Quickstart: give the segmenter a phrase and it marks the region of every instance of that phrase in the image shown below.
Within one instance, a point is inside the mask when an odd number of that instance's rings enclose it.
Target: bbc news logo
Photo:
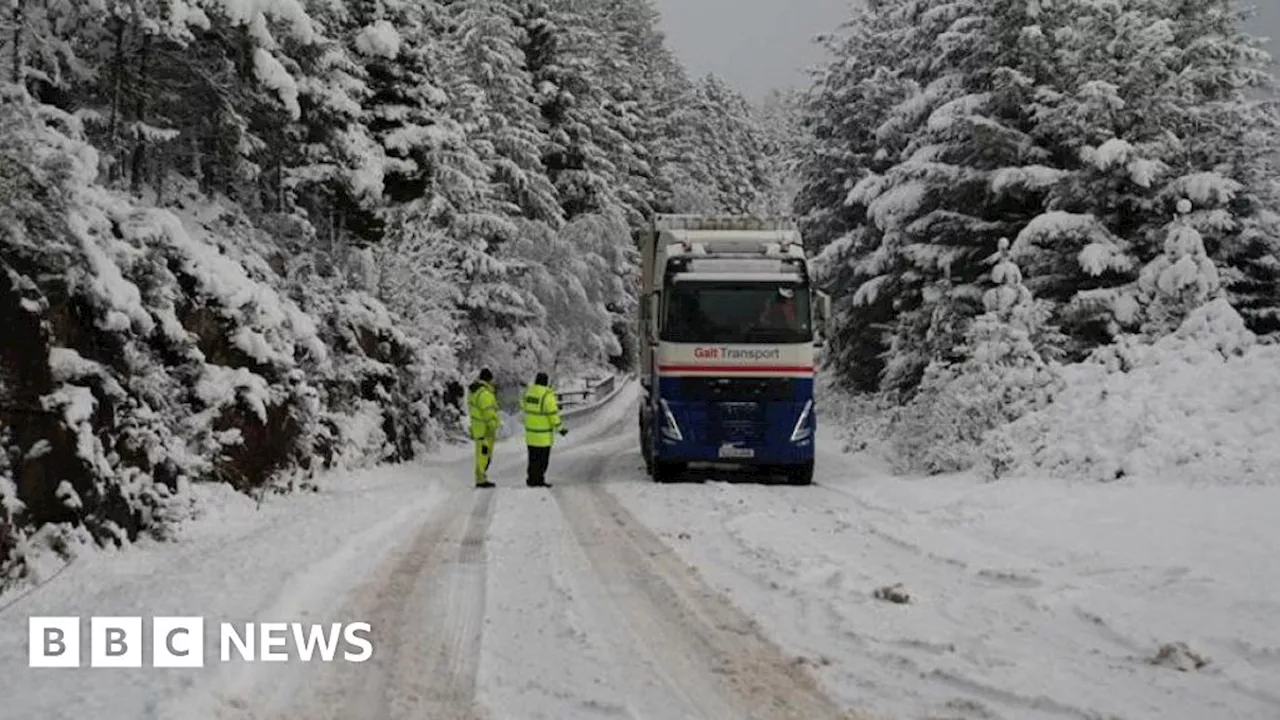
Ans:
[[[326,625],[276,622],[233,624],[219,623],[219,656],[222,663],[238,660],[249,662],[333,662],[338,659],[360,664],[372,658],[371,626],[367,623],[333,623]],[[145,643],[143,617],[95,617],[89,621],[89,666],[95,668],[143,668]],[[205,666],[205,620],[201,617],[155,617],[151,621],[149,666],[157,668],[192,668]],[[36,668],[77,668],[82,666],[81,617],[31,617],[29,621],[29,666]]]

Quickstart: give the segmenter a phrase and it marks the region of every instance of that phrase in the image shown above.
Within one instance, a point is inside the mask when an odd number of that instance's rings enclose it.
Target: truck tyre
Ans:
[[[786,476],[788,484],[796,486],[805,486],[813,484],[814,468],[814,462],[810,461],[801,465],[790,466],[786,472]]]
[[[648,427],[646,420],[642,413],[639,423],[639,428],[641,451],[645,466],[646,474],[653,475],[653,456],[651,440],[649,436]]]
[[[653,479],[658,483],[670,483],[675,482],[684,471],[686,466],[682,463],[655,461],[653,463]]]

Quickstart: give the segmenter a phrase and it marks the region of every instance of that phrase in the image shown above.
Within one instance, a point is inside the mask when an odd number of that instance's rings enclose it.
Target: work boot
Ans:
[[[480,489],[483,488],[493,488],[496,486],[493,482],[485,480],[481,482],[476,483],[476,488]]]
[[[530,481],[526,483],[530,487],[550,487],[549,483],[544,480],[537,481]]]

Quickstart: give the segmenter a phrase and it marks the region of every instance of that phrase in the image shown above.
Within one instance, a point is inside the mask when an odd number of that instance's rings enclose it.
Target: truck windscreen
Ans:
[[[665,317],[660,338],[665,341],[686,343],[709,342],[737,344],[775,344],[811,342],[813,337],[808,288],[800,283],[789,284],[753,282],[681,282],[668,287]]]

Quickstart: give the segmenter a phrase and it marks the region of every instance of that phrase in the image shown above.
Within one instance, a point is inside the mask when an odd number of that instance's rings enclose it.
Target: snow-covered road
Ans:
[[[971,477],[895,478],[869,461],[827,455],[813,490],[723,483],[669,488],[633,483],[612,488],[636,516],[739,606],[762,621],[764,632],[813,665],[837,700],[885,718],[1110,718],[1275,720],[1280,714],[1280,575],[1275,559],[1280,488],[1065,485],[1048,481],[983,483]],[[1177,652],[1155,664],[1163,646],[1180,644],[1210,662],[1196,670],[1193,655]],[[910,601],[901,605],[876,598],[877,589],[899,585]]]
[[[820,458],[819,486],[808,488],[720,482],[657,486],[644,479],[634,432],[634,386],[601,410],[576,417],[574,431],[553,457],[551,491],[523,488],[523,450],[510,442],[499,445],[495,492],[472,490],[467,457],[452,452],[430,463],[328,478],[316,495],[274,500],[255,510],[241,497],[219,495],[209,516],[185,529],[183,541],[86,559],[0,614],[0,718],[434,719],[438,718],[854,718],[1009,718],[1280,718],[1280,573],[1272,568],[1278,490],[1075,485],[1023,481],[984,485],[966,477],[911,480],[890,477],[859,459],[831,453]],[[198,669],[27,669],[27,616],[34,615],[202,615],[216,621],[370,622],[376,654],[369,663],[218,663],[217,639],[206,640],[206,667]],[[1187,671],[1148,662],[1164,643],[1178,642],[1208,657],[1208,665]],[[904,605],[875,599],[874,590],[899,582],[911,599]]]

